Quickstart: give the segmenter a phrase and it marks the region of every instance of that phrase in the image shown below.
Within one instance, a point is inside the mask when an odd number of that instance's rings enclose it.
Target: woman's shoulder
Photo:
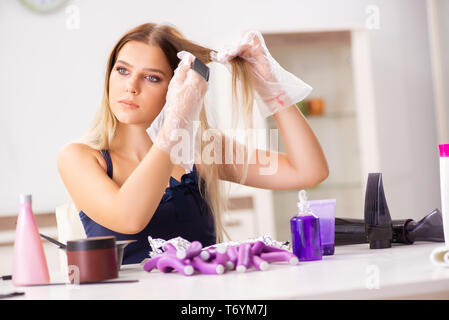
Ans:
[[[58,167],[63,166],[66,161],[64,160],[69,159],[73,160],[91,158],[89,159],[94,160],[107,172],[107,165],[105,160],[101,153],[101,151],[93,148],[85,143],[77,142],[70,142],[61,148],[58,153]]]

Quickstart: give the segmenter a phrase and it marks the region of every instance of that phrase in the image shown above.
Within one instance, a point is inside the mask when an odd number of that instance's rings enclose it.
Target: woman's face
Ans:
[[[117,118],[119,122],[127,124],[145,124],[147,129],[164,106],[168,86],[172,76],[172,71],[166,57],[161,49],[158,47],[135,41],[129,41],[123,46],[118,54],[116,62],[111,72],[109,82],[109,98],[111,110]],[[121,102],[123,99],[136,105],[138,107],[132,107],[128,104]]]

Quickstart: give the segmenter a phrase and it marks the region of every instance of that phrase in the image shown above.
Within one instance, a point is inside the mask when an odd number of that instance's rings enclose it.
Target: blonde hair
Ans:
[[[118,121],[110,109],[109,98],[109,79],[120,49],[129,41],[136,41],[160,47],[166,56],[173,73],[180,61],[176,53],[183,50],[191,53],[206,64],[211,63],[210,53],[215,50],[199,45],[185,38],[175,27],[165,24],[145,23],[134,28],[125,34],[114,47],[108,59],[103,96],[100,107],[95,116],[91,127],[86,134],[80,141],[97,150],[108,149],[115,134]],[[228,209],[228,196],[219,180],[218,167],[216,163],[202,165],[205,177],[199,177],[198,186],[202,196],[210,207],[214,217],[216,229],[217,242],[222,242],[225,235],[230,238],[223,225],[222,214]],[[243,114],[244,125],[248,128],[252,127],[252,113],[254,96],[252,80],[247,62],[239,57],[237,57],[230,61],[232,68],[232,98],[233,114]],[[201,133],[210,128],[207,118],[204,102],[200,114]],[[243,175],[241,182],[246,179],[248,164],[245,156]],[[202,141],[201,151],[207,142]],[[205,184],[202,188],[202,179]]]

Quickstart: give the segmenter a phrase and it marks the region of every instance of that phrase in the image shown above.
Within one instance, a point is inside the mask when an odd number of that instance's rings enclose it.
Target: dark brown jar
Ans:
[[[83,239],[67,241],[67,255],[69,271],[69,279],[71,283],[78,283],[93,282],[116,278],[118,277],[116,240],[114,236],[106,236],[102,237],[92,237]]]

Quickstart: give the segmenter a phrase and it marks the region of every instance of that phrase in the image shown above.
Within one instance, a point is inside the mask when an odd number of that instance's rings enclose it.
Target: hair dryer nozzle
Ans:
[[[418,222],[413,221],[407,224],[405,227],[408,240],[412,242],[417,241],[425,241],[440,242],[444,242],[443,221],[441,212],[437,209],[435,209]]]
[[[368,178],[365,197],[365,210],[364,214],[365,218],[365,230],[371,249],[391,248],[392,238],[392,222],[384,192],[381,173],[369,173]]]

